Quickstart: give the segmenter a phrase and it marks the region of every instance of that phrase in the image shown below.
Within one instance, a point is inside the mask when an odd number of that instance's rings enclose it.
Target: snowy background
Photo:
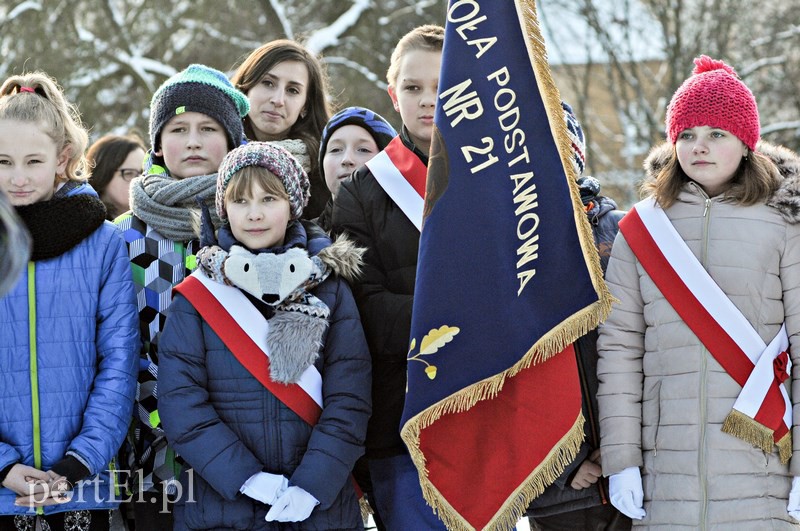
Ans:
[[[230,73],[250,51],[269,39],[284,37],[297,38],[322,55],[329,72],[333,107],[356,104],[372,107],[398,126],[399,122],[386,94],[385,72],[393,45],[407,30],[424,23],[444,24],[448,5],[445,0],[1,0],[0,5],[0,77],[41,68],[58,79],[79,109],[94,138],[109,132],[146,131],[150,96],[166,77],[196,61]],[[536,2],[554,76],[564,98],[573,105],[586,130],[589,143],[587,170],[619,188],[626,199],[641,174],[641,161],[651,145],[663,138],[663,112],[671,93],[692,70],[692,59],[702,53],[732,63],[758,99],[764,138],[798,149],[800,124],[800,0],[755,3],[750,0],[540,0]],[[511,0],[479,0],[486,9]]]

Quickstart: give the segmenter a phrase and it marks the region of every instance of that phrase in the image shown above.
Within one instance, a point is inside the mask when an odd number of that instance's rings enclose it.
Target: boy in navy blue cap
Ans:
[[[382,116],[367,108],[354,106],[341,110],[330,119],[323,130],[320,143],[319,164],[323,178],[332,196],[316,222],[328,232],[331,228],[331,218],[333,203],[341,182],[387,146],[392,139],[397,136],[396,130]]]

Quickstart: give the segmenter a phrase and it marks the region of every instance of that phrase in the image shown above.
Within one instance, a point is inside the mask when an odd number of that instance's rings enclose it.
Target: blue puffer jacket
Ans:
[[[29,263],[27,271],[8,294],[0,300],[0,470],[16,462],[46,470],[66,456],[72,456],[89,470],[89,477],[77,484],[71,502],[45,508],[44,513],[112,508],[118,504],[109,472],[112,460],[123,440],[129,425],[135,389],[139,341],[137,309],[127,253],[121,232],[106,220],[101,226],[72,248],[58,256]],[[0,514],[22,514],[33,510],[13,505],[16,493],[0,487]],[[90,187],[84,186],[73,193],[95,193]],[[58,231],[59,219],[52,219],[52,231]]]
[[[324,408],[318,423],[312,428],[271,393],[243,367],[191,304],[181,294],[175,295],[159,344],[160,362],[158,382],[160,391],[158,406],[169,442],[194,469],[181,476],[182,496],[175,510],[176,529],[363,529],[359,506],[350,476],[354,463],[362,455],[367,423],[371,410],[371,367],[368,349],[352,294],[346,282],[333,274],[312,292],[332,310],[323,347],[315,365],[322,376]],[[268,523],[264,519],[269,507],[238,492],[246,480],[259,471],[286,475],[290,483],[307,491],[321,502],[306,521],[295,524]],[[319,242],[320,237],[315,245],[309,245],[309,254],[314,255]]]

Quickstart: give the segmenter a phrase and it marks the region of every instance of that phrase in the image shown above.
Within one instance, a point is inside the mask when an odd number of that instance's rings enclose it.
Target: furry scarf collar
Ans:
[[[197,254],[198,266],[203,273],[216,282],[236,287],[255,298],[254,304],[261,302],[270,306],[274,311],[269,319],[267,342],[270,352],[270,373],[272,380],[287,384],[297,382],[307,367],[315,362],[323,345],[323,337],[327,327],[330,310],[324,302],[310,292],[327,278],[333,269],[318,256],[310,257],[304,246],[293,246],[252,252],[235,240],[227,227],[220,228],[219,245],[204,246]],[[304,238],[305,232],[298,222],[289,226],[294,232],[294,239]]]
[[[786,221],[793,224],[800,223],[800,156],[787,148],[761,140],[757,145],[757,151],[771,159],[779,169],[782,180],[778,188],[767,201],[768,205],[778,210]],[[648,180],[654,180],[658,174],[668,161],[674,148],[670,142],[665,142],[652,148],[645,160],[644,165]]]
[[[213,174],[182,179],[173,178],[165,168],[153,163],[151,154],[146,165],[147,174],[143,177],[132,180],[130,188],[130,203],[133,214],[156,230],[165,237],[173,241],[184,242],[195,239],[195,224],[192,211],[199,200],[209,208],[212,221],[217,227],[221,224],[215,208],[215,199],[217,175]]]
[[[96,196],[85,194],[65,197],[59,197],[29,205],[16,207],[16,212],[29,231],[33,244],[33,248],[30,260],[35,261],[43,260],[60,256],[79,244],[105,222],[106,211],[104,205]],[[58,229],[54,230],[56,224]]]

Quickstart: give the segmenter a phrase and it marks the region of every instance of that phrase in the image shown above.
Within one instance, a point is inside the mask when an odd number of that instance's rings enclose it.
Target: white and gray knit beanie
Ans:
[[[233,175],[242,169],[249,166],[257,166],[265,168],[281,180],[289,197],[291,220],[299,219],[310,197],[310,184],[308,176],[300,164],[286,149],[269,142],[250,142],[229,152],[222,161],[218,172],[216,194],[216,208],[221,220],[226,220],[227,216],[224,206],[224,199],[225,191]]]

